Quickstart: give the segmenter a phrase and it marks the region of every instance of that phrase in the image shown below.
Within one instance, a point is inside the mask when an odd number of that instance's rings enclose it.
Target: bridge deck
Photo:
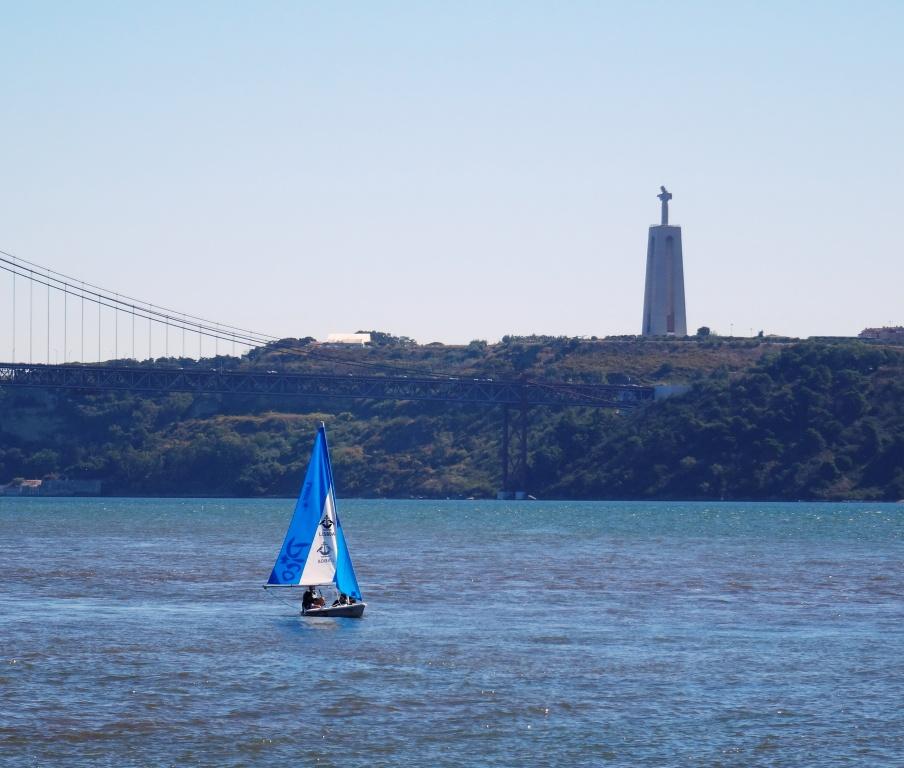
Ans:
[[[498,404],[518,406],[575,406],[617,408],[631,408],[653,400],[653,387],[622,385],[599,385],[546,382],[531,380],[498,380],[483,378],[380,376],[208,370],[198,368],[126,367],[0,363],[0,386],[109,391],[138,391],[152,393],[180,392],[255,396],[326,397],[365,399],[438,401],[489,405]]]

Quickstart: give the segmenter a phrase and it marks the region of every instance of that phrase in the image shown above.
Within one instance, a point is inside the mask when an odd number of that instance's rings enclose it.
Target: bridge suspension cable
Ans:
[[[171,316],[180,318],[193,327],[197,327],[198,323],[207,326],[217,326],[225,332],[231,331],[246,334],[250,337],[265,338],[275,341],[278,337],[223,323],[217,323],[199,316],[164,307],[120,293],[116,293],[97,285],[87,282],[0,250],[0,261],[19,268],[22,275],[27,270],[30,275],[36,273],[49,277],[58,278],[57,282],[72,286],[78,285],[82,290],[91,289],[108,298],[113,297],[127,309],[133,304],[146,306],[157,310],[161,313],[167,313]],[[85,290],[86,294],[93,292]]]
[[[47,287],[47,341],[46,362],[51,362],[51,290],[63,294],[63,362],[69,360],[69,296],[81,301],[80,323],[82,359],[84,362],[84,301],[98,305],[98,360],[102,357],[102,327],[101,308],[107,308],[114,312],[113,347],[114,358],[119,358],[119,313],[124,312],[132,316],[132,357],[136,358],[135,321],[139,320],[148,322],[148,359],[153,357],[154,325],[163,326],[165,336],[170,326],[199,334],[199,358],[203,356],[202,338],[213,338],[217,347],[220,339],[245,347],[256,347],[272,343],[277,337],[222,323],[156,305],[79,280],[0,250],[0,269],[12,275],[14,295],[13,308],[13,333],[12,348],[14,358],[18,331],[16,324],[15,288],[17,277],[27,279],[32,287],[36,283]],[[29,322],[29,356],[32,356],[34,328]],[[29,306],[29,316],[33,316],[33,305]],[[168,339],[163,345],[168,348]]]

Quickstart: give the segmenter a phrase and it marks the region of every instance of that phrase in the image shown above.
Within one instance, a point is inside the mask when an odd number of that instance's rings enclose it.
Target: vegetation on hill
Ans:
[[[598,339],[540,336],[505,336],[498,345],[475,339],[467,345],[417,344],[405,337],[398,338],[372,332],[376,343],[366,347],[328,347],[313,345],[311,339],[286,339],[255,350],[242,361],[233,361],[236,367],[274,368],[280,370],[344,370],[361,372],[447,373],[451,375],[504,379],[525,376],[531,379],[587,383],[633,383],[637,384],[684,383],[698,380],[715,371],[736,372],[747,368],[770,350],[782,346],[782,342],[759,339],[727,339],[716,337],[705,339],[653,338],[633,337]]]
[[[784,343],[709,337],[687,340],[591,340],[536,337],[506,338],[500,344],[424,345],[382,334],[368,348],[323,348],[306,339],[277,342],[239,359],[222,357],[199,364],[208,367],[383,373],[388,369],[481,377],[617,383],[693,383],[690,393],[630,413],[583,409],[533,409],[530,416],[528,491],[545,498],[637,498],[904,499],[904,353],[899,349],[848,342]],[[175,395],[160,397],[115,393],[79,394],[8,389],[0,392],[0,480],[51,475],[102,479],[106,493],[137,495],[292,495],[297,492],[317,423],[327,421],[341,496],[490,496],[500,487],[500,409],[406,402],[269,400],[260,398]],[[157,365],[199,365],[191,361],[167,360]]]
[[[613,422],[598,418],[596,428],[557,429],[547,441],[541,434],[536,440],[551,447],[534,454],[534,472],[547,467],[547,475],[535,478],[552,496],[694,499],[717,498],[768,499],[904,499],[904,352],[856,345],[830,345],[811,343],[787,348],[737,377],[714,376],[694,386],[688,395],[667,400],[626,419]],[[556,475],[556,468],[570,468]]]

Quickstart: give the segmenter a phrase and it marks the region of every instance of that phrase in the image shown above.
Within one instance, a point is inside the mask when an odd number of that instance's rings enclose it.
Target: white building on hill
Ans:
[[[371,343],[371,333],[330,333],[324,343],[328,345],[357,345],[362,346]]]

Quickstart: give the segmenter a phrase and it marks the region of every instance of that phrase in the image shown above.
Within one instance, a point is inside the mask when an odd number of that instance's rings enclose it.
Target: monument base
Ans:
[[[650,227],[647,258],[642,336],[687,336],[685,304],[681,228],[664,224]]]

